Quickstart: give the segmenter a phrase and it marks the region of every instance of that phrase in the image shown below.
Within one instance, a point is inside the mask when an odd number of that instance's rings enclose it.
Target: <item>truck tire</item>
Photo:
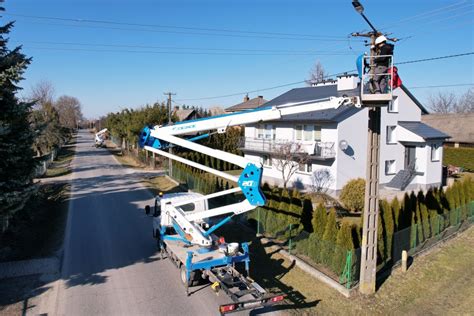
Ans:
[[[188,282],[188,286],[195,286],[199,284],[201,278],[201,274],[200,271],[191,271],[190,276],[190,278]],[[186,284],[186,270],[185,265],[181,265],[180,272],[180,277],[181,281],[185,286]]]

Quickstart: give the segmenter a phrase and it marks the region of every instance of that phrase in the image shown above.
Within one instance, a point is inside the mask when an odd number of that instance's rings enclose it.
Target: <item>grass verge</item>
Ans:
[[[71,143],[61,148],[55,160],[49,167],[43,177],[44,178],[49,178],[63,176],[71,173],[72,171],[70,167],[70,164],[74,156],[75,152],[75,145]]]

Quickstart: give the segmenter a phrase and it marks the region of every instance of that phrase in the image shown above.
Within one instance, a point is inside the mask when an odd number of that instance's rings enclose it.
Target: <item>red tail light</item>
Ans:
[[[226,305],[220,306],[220,312],[223,313],[229,312],[235,310],[236,306],[235,304],[230,304],[232,305]]]
[[[276,296],[272,298],[271,299],[272,302],[278,302],[283,300],[284,299],[284,295],[278,295],[280,296]]]

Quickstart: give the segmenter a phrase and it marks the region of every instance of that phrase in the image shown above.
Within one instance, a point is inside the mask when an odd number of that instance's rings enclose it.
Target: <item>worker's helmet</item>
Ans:
[[[375,41],[375,45],[378,45],[382,43],[387,41],[387,38],[385,36],[381,35],[382,36],[378,36]]]

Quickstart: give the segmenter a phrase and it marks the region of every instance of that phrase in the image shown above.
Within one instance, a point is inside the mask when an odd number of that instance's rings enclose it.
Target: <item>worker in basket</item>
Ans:
[[[375,45],[371,48],[375,50],[374,65],[375,63],[374,77],[372,80],[372,92],[376,94],[387,93],[388,89],[387,90],[390,77],[388,75],[389,71],[389,67],[391,67],[391,57],[393,54],[394,49],[394,45],[387,43],[387,37],[381,35],[376,38]]]

